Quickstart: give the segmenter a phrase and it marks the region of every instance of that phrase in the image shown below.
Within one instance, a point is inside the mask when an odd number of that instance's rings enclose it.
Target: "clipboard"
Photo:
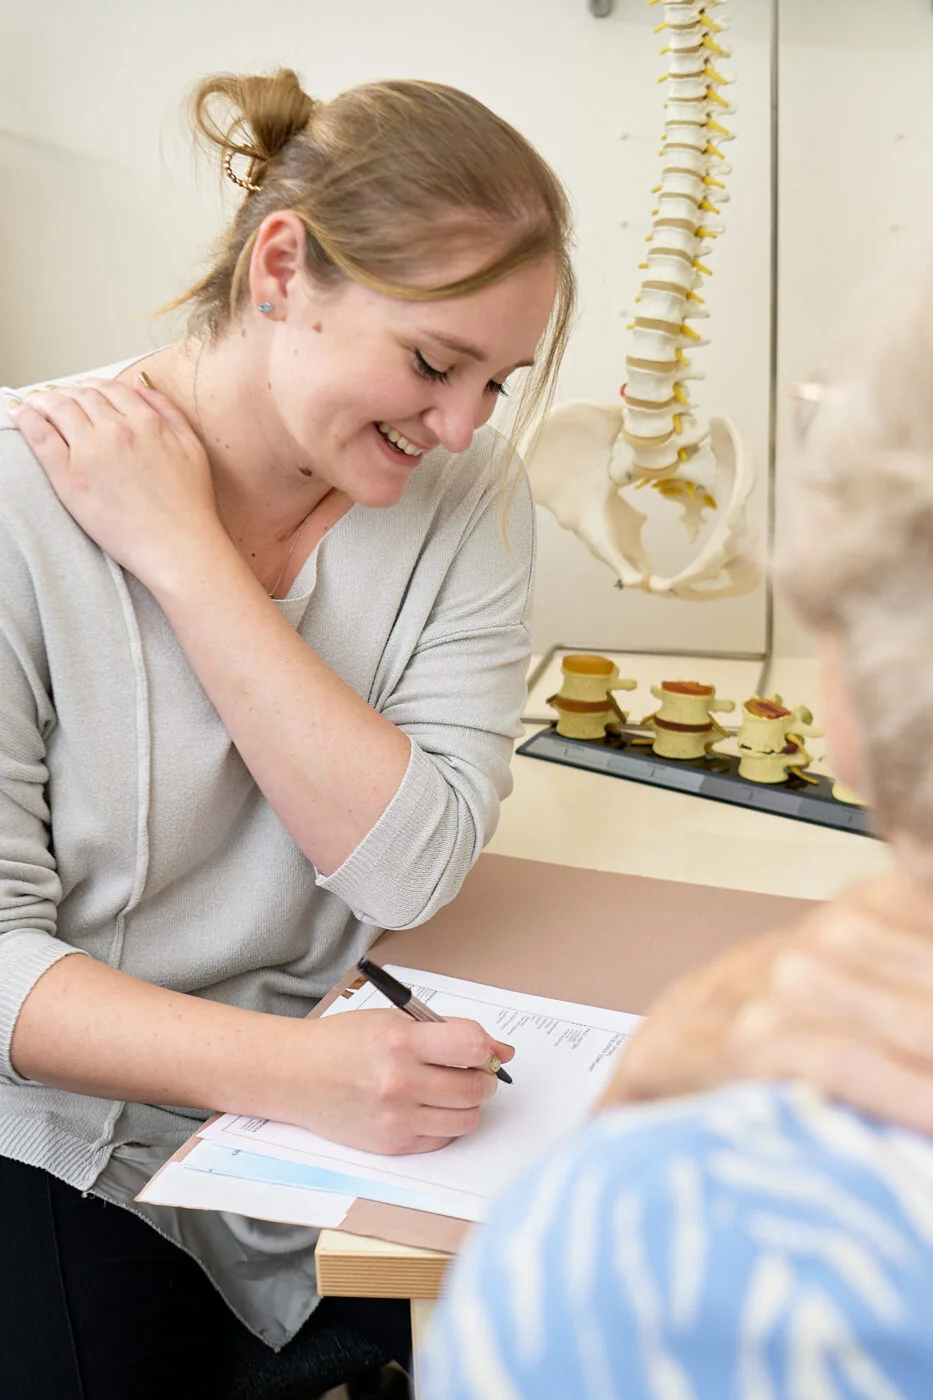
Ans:
[[[420,927],[384,933],[374,946],[376,959],[523,992],[641,1014],[670,982],[705,963],[738,940],[788,924],[814,906],[814,901],[613,873],[497,855],[481,855],[455,900]],[[358,1198],[334,1228],[399,1244],[449,1253],[458,1251],[472,1225],[466,1221]],[[358,979],[354,967],[326,995],[311,1014],[318,1017]],[[185,1142],[161,1170],[184,1159],[195,1139]]]

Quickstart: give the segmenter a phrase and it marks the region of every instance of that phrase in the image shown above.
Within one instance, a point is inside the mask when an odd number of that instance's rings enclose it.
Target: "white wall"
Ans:
[[[223,213],[214,172],[203,165],[200,179],[178,117],[183,94],[200,75],[219,69],[260,69],[285,62],[299,69],[310,92],[325,97],[352,83],[387,76],[429,77],[466,87],[526,132],[567,181],[577,212],[583,317],[562,376],[559,396],[615,399],[624,374],[625,322],[636,290],[658,167],[663,65],[652,30],[661,13],[641,0],[619,0],[610,19],[593,19],[584,0],[269,0],[164,0],[152,7],[135,0],[43,0],[39,6],[8,6],[0,65],[0,175],[5,193],[0,256],[0,377],[10,384],[100,365],[154,343],[169,333],[164,323],[147,327],[148,313],[193,278]],[[786,36],[782,112],[782,378],[804,370],[818,357],[864,265],[921,227],[930,208],[930,84],[933,26],[928,0],[782,0]],[[695,392],[702,409],[732,415],[763,467],[767,443],[767,355],[769,278],[768,53],[770,0],[734,0],[729,6],[736,73],[732,192],[709,293],[711,346],[693,357],[709,377]],[[705,605],[663,601],[614,590],[612,575],[542,511],[536,644],[756,648],[762,641],[762,595]],[[658,501],[660,520],[650,536],[670,563],[681,549],[676,507]],[[781,640],[793,652],[807,645],[793,625],[782,623]],[[754,509],[763,524],[763,490]]]
[[[782,0],[780,197],[781,205],[779,458],[787,443],[787,386],[816,367],[857,313],[861,289],[930,254],[933,223],[933,6],[929,0]],[[801,654],[809,643],[794,619],[779,609],[775,645],[785,655]],[[779,518],[793,512],[794,499],[779,493]]]

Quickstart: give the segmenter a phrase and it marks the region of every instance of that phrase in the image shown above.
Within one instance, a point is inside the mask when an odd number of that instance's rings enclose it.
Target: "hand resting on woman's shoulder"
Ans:
[[[787,929],[745,941],[678,982],[660,997],[620,1058],[602,1105],[700,1092],[736,1079],[796,1079],[807,1081],[855,1107],[927,1133],[933,1133],[933,927],[925,893],[900,872],[855,886]]]

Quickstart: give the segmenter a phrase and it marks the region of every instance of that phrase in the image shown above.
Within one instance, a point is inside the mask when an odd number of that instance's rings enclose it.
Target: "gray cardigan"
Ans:
[[[436,450],[422,462],[400,504],[384,511],[354,505],[310,557],[280,609],[327,664],[411,740],[411,759],[402,784],[381,819],[335,873],[321,877],[287,834],[239,757],[152,594],[101,552],[65,512],[3,406],[0,410],[0,1154],[44,1168],[79,1188],[92,1188],[120,1144],[151,1146],[167,1156],[204,1114],[168,1106],[126,1105],[41,1086],[15,1074],[8,1052],[18,1010],[38,977],[59,958],[78,949],[150,982],[243,1007],[292,1016],[303,1016],[384,928],[422,923],[453,896],[496,825],[499,803],[510,790],[509,762],[524,697],[534,531],[530,490],[521,474],[503,534],[503,471],[489,470],[496,435],[486,428],[460,457]]]

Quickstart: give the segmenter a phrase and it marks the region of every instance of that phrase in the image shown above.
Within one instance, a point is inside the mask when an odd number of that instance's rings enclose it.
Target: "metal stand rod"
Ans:
[[[753,662],[765,663],[759,677],[757,693],[762,694],[762,682],[766,681],[770,658],[761,652],[724,651],[718,650],[711,651],[698,649],[691,650],[650,648],[622,649],[613,647],[604,649],[614,655],[622,656],[633,655],[675,659],[690,659]],[[527,678],[527,690],[531,691],[544,674],[558,652],[579,653],[593,652],[593,648],[579,647],[557,642],[547,650]]]
[[[776,534],[776,454],[778,409],[780,221],[779,190],[780,18],[780,0],[771,0],[770,126],[771,202],[770,237],[770,280],[769,389],[769,420],[767,474],[767,570],[765,584],[765,658],[759,690],[760,694],[765,695],[773,657],[774,639],[774,592],[771,570]]]

